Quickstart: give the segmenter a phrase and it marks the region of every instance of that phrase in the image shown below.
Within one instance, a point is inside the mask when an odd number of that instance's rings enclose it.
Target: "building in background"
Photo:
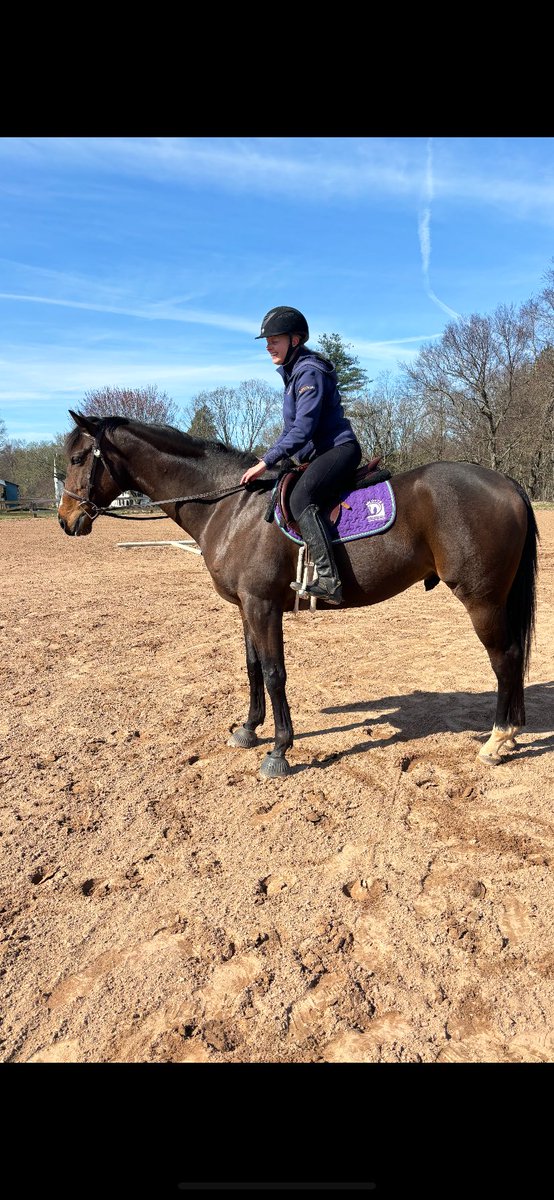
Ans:
[[[7,508],[19,503],[20,497],[20,490],[19,485],[7,480],[0,479],[0,507]]]

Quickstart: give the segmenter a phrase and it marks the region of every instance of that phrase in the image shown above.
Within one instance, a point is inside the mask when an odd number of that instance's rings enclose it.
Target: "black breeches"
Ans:
[[[289,505],[293,518],[296,522],[305,509],[312,504],[322,508],[336,500],[338,493],[346,487],[361,459],[361,449],[357,442],[348,442],[333,448],[319,455],[309,464],[290,494]]]

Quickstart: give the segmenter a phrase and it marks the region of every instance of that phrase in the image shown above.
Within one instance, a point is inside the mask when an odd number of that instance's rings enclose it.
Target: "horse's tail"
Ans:
[[[525,504],[527,512],[527,528],[525,541],[520,561],[507,601],[507,613],[511,631],[522,652],[522,668],[523,678],[528,673],[531,649],[535,631],[536,607],[536,587],[538,563],[538,549],[539,533],[531,502],[523,487],[515,480],[509,477]]]

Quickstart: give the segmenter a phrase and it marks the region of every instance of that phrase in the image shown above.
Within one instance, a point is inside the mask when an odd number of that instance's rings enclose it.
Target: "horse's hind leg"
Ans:
[[[510,632],[505,604],[500,606],[482,602],[478,604],[466,604],[474,627],[488,654],[498,684],[497,703],[494,725],[489,737],[479,752],[477,759],[496,766],[501,760],[500,749],[516,749],[515,735],[525,720],[523,677],[523,653],[521,645]]]

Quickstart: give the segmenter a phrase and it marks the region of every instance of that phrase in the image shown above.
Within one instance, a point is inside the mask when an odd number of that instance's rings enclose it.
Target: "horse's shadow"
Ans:
[[[322,708],[322,712],[328,714],[371,713],[371,718],[295,733],[295,741],[320,735],[330,735],[364,728],[364,740],[346,749],[332,752],[307,764],[291,767],[294,773],[311,767],[326,768],[338,760],[358,754],[366,754],[371,748],[416,740],[437,733],[476,732],[477,740],[486,741],[490,733],[496,702],[496,693],[442,692],[415,691],[407,694],[382,697]],[[521,731],[528,734],[549,732],[550,736],[535,745],[518,746],[516,753],[517,758],[533,759],[551,751],[554,746],[554,680],[526,687],[525,696],[527,722]],[[375,735],[380,724],[393,725],[397,731],[381,737]],[[506,755],[506,762],[514,759]]]

